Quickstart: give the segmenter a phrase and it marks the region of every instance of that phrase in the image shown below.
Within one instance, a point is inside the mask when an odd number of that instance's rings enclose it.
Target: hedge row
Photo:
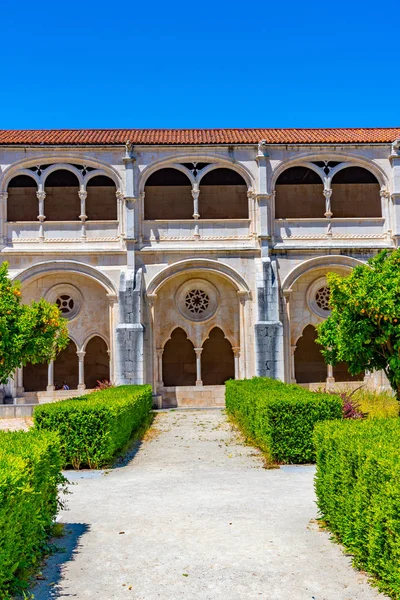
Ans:
[[[297,385],[290,385],[268,378],[254,378],[250,380],[231,380],[226,383],[226,409],[244,432],[249,437],[264,451],[269,454],[271,460],[281,463],[291,463],[298,464],[314,462],[315,458],[315,451],[313,439],[313,432],[315,424],[321,420],[342,419],[342,401],[338,396],[322,393],[311,392]]]
[[[320,512],[330,529],[353,555],[357,566],[377,576],[379,588],[395,599],[400,599],[400,419],[387,418],[362,421],[347,421],[321,424],[316,427],[315,438],[317,457],[316,490]]]
[[[9,598],[11,593],[25,585],[29,575],[28,570],[38,562],[42,553],[53,521],[58,509],[58,485],[62,482],[61,469],[62,462],[57,434],[45,432],[0,432],[0,598]]]
[[[83,467],[98,468],[110,462],[116,453],[124,447],[134,432],[138,430],[148,417],[152,407],[152,396],[151,385],[132,386],[126,385],[95,392],[83,397],[37,406],[34,410],[34,421],[36,429],[41,430],[56,431],[59,435],[64,466],[71,466],[76,469]]]

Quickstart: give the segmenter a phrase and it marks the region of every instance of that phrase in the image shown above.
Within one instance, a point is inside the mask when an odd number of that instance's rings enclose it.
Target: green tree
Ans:
[[[393,389],[400,401],[400,249],[391,252],[385,250],[369,260],[368,264],[355,267],[349,276],[343,277],[335,273],[330,273],[327,278],[331,293],[330,300],[332,311],[330,316],[318,326],[318,337],[317,342],[323,346],[322,353],[327,363],[333,365],[345,360],[348,364],[349,372],[354,375],[364,371],[384,370]]]
[[[34,363],[48,362],[56,357],[59,352],[67,346],[69,341],[66,319],[62,318],[58,307],[42,299],[29,305],[21,304],[21,295],[19,282],[11,282],[8,276],[8,264],[4,263],[0,265],[0,383],[5,384],[16,368],[25,365],[29,362]]]

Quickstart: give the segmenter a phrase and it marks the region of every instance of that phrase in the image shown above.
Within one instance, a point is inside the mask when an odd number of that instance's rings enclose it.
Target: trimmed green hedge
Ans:
[[[34,410],[35,429],[55,431],[59,434],[62,454],[65,466],[71,466],[76,469],[83,467],[98,468],[110,462],[117,452],[123,448],[137,429],[144,423],[152,408],[152,393],[151,386],[145,385],[131,386],[127,385],[94,392],[86,396],[37,406]]]
[[[256,377],[250,380],[231,380],[226,383],[226,409],[244,432],[251,439],[276,462],[298,464],[315,462],[315,451],[313,439],[313,432],[315,424],[322,420],[342,419],[342,400],[337,396],[330,394],[311,392],[297,385],[289,385],[277,380]]]
[[[354,556],[355,565],[378,577],[379,588],[395,599],[400,599],[400,418],[387,418],[362,421],[352,420],[318,425],[314,433],[317,455],[316,490],[320,512],[330,529]]]
[[[31,432],[0,432],[0,598],[9,598],[11,592],[18,590],[26,584],[30,568],[36,565],[42,554],[53,521],[58,509],[58,486],[63,480],[61,473],[62,460],[60,453],[58,436],[54,433],[29,431]]]

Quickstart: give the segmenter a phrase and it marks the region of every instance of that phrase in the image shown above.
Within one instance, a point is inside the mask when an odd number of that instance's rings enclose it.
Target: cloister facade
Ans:
[[[345,364],[327,368],[315,342],[315,326],[329,314],[329,291],[325,277],[330,270],[345,274],[383,248],[397,248],[400,234],[400,129],[328,130],[154,130],[0,131],[0,259],[9,263],[11,277],[20,280],[23,302],[42,297],[56,303],[69,322],[70,344],[52,364],[28,365],[18,371],[5,390],[9,397],[37,394],[42,398],[54,398],[63,384],[80,393],[107,379],[114,383],[151,383],[160,405],[171,406],[188,397],[202,403],[219,403],[218,388],[228,379],[263,375],[310,386],[366,378],[370,385],[384,385],[381,375],[350,377]]]

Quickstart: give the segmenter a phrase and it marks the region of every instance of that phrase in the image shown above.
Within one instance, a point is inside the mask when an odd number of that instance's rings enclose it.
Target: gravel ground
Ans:
[[[272,470],[264,469],[261,457],[254,449],[242,445],[227,423],[223,411],[172,411],[158,413],[152,428],[130,463],[110,471],[69,473],[71,495],[67,497],[68,509],[61,514],[68,535],[56,543],[64,549],[51,557],[43,572],[44,578],[33,590],[36,600],[63,598],[111,600],[130,598],[136,600],[253,600],[260,598],[271,600],[371,600],[385,597],[369,586],[365,575],[353,570],[349,557],[318,528],[313,484],[314,468],[310,466],[288,467]]]
[[[11,431],[24,430],[26,431],[32,426],[33,422],[32,418],[28,417],[23,418],[0,418],[0,430]]]

